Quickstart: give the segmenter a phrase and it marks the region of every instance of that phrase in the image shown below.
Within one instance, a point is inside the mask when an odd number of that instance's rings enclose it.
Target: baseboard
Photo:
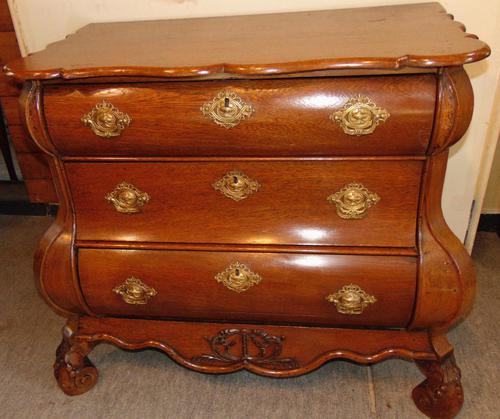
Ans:
[[[500,236],[500,214],[481,214],[478,227],[478,231],[495,232]]]
[[[0,201],[0,214],[15,215],[43,216],[53,216],[57,215],[58,205],[54,204],[36,203],[32,203],[27,201],[21,200],[23,201]]]

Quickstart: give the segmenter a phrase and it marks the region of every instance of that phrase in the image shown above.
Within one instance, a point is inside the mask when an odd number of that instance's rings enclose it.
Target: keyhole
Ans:
[[[237,176],[233,176],[233,183],[236,184],[240,181],[239,180]]]
[[[240,276],[240,270],[239,269],[235,269],[235,276]]]
[[[225,97],[224,101],[224,105],[227,109],[229,107],[230,103],[230,101],[228,97]]]

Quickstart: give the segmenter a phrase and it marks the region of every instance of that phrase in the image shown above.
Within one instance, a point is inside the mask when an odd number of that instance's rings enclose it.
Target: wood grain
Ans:
[[[47,160],[46,156],[39,152],[28,152],[26,153],[17,153],[17,159],[21,168],[21,170],[24,179],[51,179],[51,174]]]
[[[16,58],[20,57],[20,53],[15,32],[0,32],[0,63],[5,64],[10,61]]]
[[[11,31],[13,32],[14,30],[7,0],[1,0],[0,3],[0,31],[4,31],[6,32]]]
[[[145,320],[82,317],[71,322],[72,339],[75,344],[86,343],[90,344],[104,342],[113,344],[124,349],[134,350],[153,347],[166,353],[181,365],[199,372],[212,373],[222,373],[233,372],[245,369],[260,375],[276,377],[291,377],[310,372],[329,360],[336,359],[346,359],[364,364],[368,364],[396,357],[406,359],[437,360],[426,331],[410,332],[398,330],[384,330],[329,328],[310,328],[287,326],[226,323],[203,323]],[[235,362],[224,365],[213,365],[191,361],[203,354],[210,353],[210,348],[205,337],[212,337],[227,329],[237,329],[262,330],[270,335],[284,337],[280,357],[295,359],[300,367],[290,370],[279,370],[250,363]]]
[[[401,77],[345,78],[250,81],[173,83],[106,85],[53,86],[46,88],[44,97],[46,118],[50,135],[62,155],[130,155],[134,156],[193,155],[216,156],[233,155],[369,155],[424,154],[430,138],[435,102],[436,78],[431,75]],[[387,110],[391,115],[387,121],[378,126],[372,134],[360,136],[346,135],[340,125],[329,118],[332,113],[342,108],[349,99],[358,95],[367,96],[377,105]],[[221,127],[202,114],[200,108],[225,89],[234,92],[255,109],[255,113],[232,129]],[[98,136],[81,122],[81,118],[104,99],[131,117],[132,122],[119,137],[107,139]]]
[[[334,255],[298,255],[288,254],[212,252],[119,250],[103,250],[81,249],[78,256],[80,281],[85,298],[94,313],[108,315],[122,315],[139,317],[150,316],[183,319],[214,320],[225,320],[249,322],[277,322],[332,325],[360,325],[398,327],[405,327],[412,313],[416,281],[416,258]],[[326,298],[352,282],[358,285],[367,293],[376,297],[377,302],[368,306],[360,315],[340,314]],[[262,277],[262,281],[240,294],[215,281],[215,276],[235,262],[240,262]],[[112,290],[132,276],[138,278],[158,292],[146,305],[129,305]]]
[[[65,163],[70,186],[76,215],[78,240],[130,241],[137,242],[274,244],[310,245],[415,247],[416,218],[422,162],[376,161],[325,162],[304,160],[300,162],[272,162],[150,163],[146,165],[141,163]],[[367,210],[365,219],[344,219],[338,216],[336,207],[326,198],[352,182],[358,182],[381,197],[380,202]],[[139,214],[120,214],[104,197],[120,183],[126,181],[152,197]],[[242,201],[234,201],[214,189],[212,185],[227,173],[234,170],[242,172],[261,185],[260,189]]]
[[[441,206],[442,193],[448,155],[447,147],[456,142],[465,131],[472,116],[473,97],[469,82],[465,82],[463,70],[445,69],[441,76],[439,92],[439,102],[436,118],[437,127],[432,138],[432,145],[435,154],[427,160],[423,182],[424,191],[421,197],[419,220],[419,251],[421,259],[419,273],[419,285],[417,302],[411,328],[421,328],[428,327],[440,332],[445,331],[467,315],[472,308],[475,292],[475,273],[471,258],[460,241],[449,228],[444,219]],[[441,268],[435,269],[438,264]]]
[[[93,24],[68,39],[9,66],[6,73],[27,82],[22,99],[23,119],[37,148],[48,156],[61,206],[54,224],[43,237],[34,262],[39,291],[53,310],[70,318],[56,360],[55,375],[66,394],[82,394],[96,383],[97,371],[86,357],[95,344],[106,342],[131,350],[158,348],[184,366],[200,372],[223,373],[244,369],[267,376],[287,377],[311,371],[330,359],[342,358],[365,364],[396,357],[415,360],[427,379],[412,393],[417,406],[431,417],[452,417],[460,410],[463,394],[446,331],[470,311],[474,294],[474,274],[469,255],[444,222],[440,205],[448,148],[464,134],[472,113],[472,89],[461,64],[485,58],[490,49],[452,20],[437,3],[375,8],[177,21]],[[392,115],[369,136],[356,138],[346,135],[327,117],[353,94],[367,95]],[[199,107],[224,88],[231,88],[255,107],[256,113],[232,130],[222,129],[201,114]],[[359,182],[381,197],[363,219],[343,220],[326,198],[351,182]],[[119,138],[97,138],[80,119],[104,98],[132,117],[132,123]],[[352,281],[378,300],[357,316],[340,314],[324,298]],[[150,195],[150,201],[135,215],[119,213],[104,197],[124,180]],[[238,260],[263,278],[259,283],[238,295],[215,280],[214,276]],[[261,184],[255,192],[241,201],[233,201],[213,188],[214,182],[235,169]],[[159,291],[147,305],[128,304],[112,290],[133,275]]]
[[[61,162],[53,155],[46,153],[51,171],[54,175],[54,185],[60,205],[54,222],[42,237],[34,257],[34,272],[36,279],[35,283],[40,294],[51,308],[57,313],[69,318],[74,313],[90,313],[82,297],[76,275],[75,252],[73,245],[74,238],[72,205],[70,200],[67,181]],[[50,143],[41,111],[42,101],[40,86],[38,82],[33,82],[25,85],[20,99],[22,116],[26,123],[26,128],[34,142],[41,150],[48,150],[44,145]],[[47,186],[47,180],[43,180]]]
[[[19,153],[35,153],[40,151],[36,146],[31,139],[23,126],[15,125],[9,125],[9,131],[10,137],[15,150]]]
[[[413,400],[419,409],[427,416],[433,418],[451,418],[458,414],[462,407],[464,399],[463,389],[461,383],[461,373],[455,362],[456,361],[452,353],[450,356],[440,362],[432,361],[416,361],[417,366],[426,375],[427,379],[414,389],[412,393]]]
[[[28,181],[25,180],[25,184],[30,202],[37,203],[47,203],[58,204],[59,200],[55,190],[53,179],[28,179]]]
[[[6,119],[9,126],[15,125],[17,126],[22,125],[23,122],[20,115],[19,111],[18,98],[16,97],[0,97],[0,103]]]
[[[490,54],[489,47],[475,37],[464,32],[464,26],[452,20],[439,3],[262,15],[140,22],[93,24],[87,26],[68,39],[49,46],[46,50],[9,64],[7,72],[21,80],[31,79],[74,78],[104,76],[215,77],[222,74],[242,76],[282,74],[326,70],[359,68],[396,69],[403,67],[426,67],[457,66],[484,58]]]

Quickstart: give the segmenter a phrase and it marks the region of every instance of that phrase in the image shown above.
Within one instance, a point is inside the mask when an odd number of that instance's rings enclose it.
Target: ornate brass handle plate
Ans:
[[[96,104],[92,110],[81,118],[81,121],[85,126],[89,126],[96,135],[102,137],[107,138],[119,136],[124,129],[129,126],[131,119],[127,114],[120,111],[111,104],[103,100],[103,102]]]
[[[212,185],[214,189],[220,191],[225,196],[236,201],[243,200],[260,188],[260,184],[256,181],[251,179],[241,172],[237,171],[230,171]]]
[[[374,205],[379,202],[381,198],[375,193],[370,191],[360,183],[351,183],[346,185],[339,191],[327,197],[327,200],[331,203],[336,205],[338,216],[345,219],[359,219],[364,218],[367,214],[367,210]]]
[[[261,282],[262,280],[261,276],[253,272],[245,265],[239,262],[235,262],[222,272],[218,273],[215,277],[216,281],[222,284],[231,290],[240,293],[246,291],[253,286]]]
[[[358,95],[349,99],[341,109],[331,114],[330,119],[340,125],[346,134],[356,136],[367,135],[373,133],[377,126],[381,123],[385,122],[390,116],[388,111],[376,105],[369,97]]]
[[[357,285],[353,284],[349,284],[344,286],[337,292],[326,297],[326,300],[334,304],[338,312],[342,314],[355,315],[361,314],[368,305],[376,302],[378,300],[373,296],[368,294]]]
[[[130,214],[139,213],[144,205],[150,201],[150,197],[146,192],[142,192],[134,186],[126,182],[122,182],[116,186],[114,190],[106,195],[105,198],[108,202],[114,205],[116,211],[126,214]]]
[[[125,282],[113,288],[113,292],[121,296],[127,304],[147,304],[150,299],[156,295],[157,295],[157,291],[153,288],[149,286],[144,283],[139,279],[134,277],[130,277],[125,280]]]
[[[210,101],[206,103],[200,108],[203,115],[213,120],[216,124],[228,129],[237,126],[241,121],[250,117],[255,112],[254,108],[235,93],[229,90],[223,90],[217,94],[217,96]]]

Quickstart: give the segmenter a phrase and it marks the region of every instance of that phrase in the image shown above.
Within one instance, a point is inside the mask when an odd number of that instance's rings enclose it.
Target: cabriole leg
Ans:
[[[427,378],[413,390],[412,396],[415,403],[420,410],[430,418],[441,419],[446,419],[455,417],[460,410],[463,404],[463,391],[460,379],[461,377],[460,369],[456,365],[454,356],[452,354],[441,361],[415,361],[418,367]]]
[[[56,361],[54,365],[54,373],[59,385],[63,392],[71,396],[83,394],[89,390],[96,384],[98,377],[98,371],[87,357],[95,345],[87,342],[79,342],[72,339],[73,333],[68,325],[63,330],[63,339],[56,352]]]

